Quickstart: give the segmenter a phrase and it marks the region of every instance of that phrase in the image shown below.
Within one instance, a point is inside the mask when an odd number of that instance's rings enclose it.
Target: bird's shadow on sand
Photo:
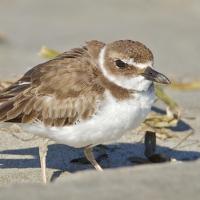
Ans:
[[[101,157],[104,158],[100,161],[100,165],[104,168],[114,168],[128,166],[136,165],[136,163],[132,163],[129,159],[130,157],[145,158],[144,153],[144,143],[134,143],[136,144],[128,143],[119,143],[117,144],[107,145],[103,147],[94,149],[95,157],[106,153],[107,157]],[[76,149],[60,144],[53,144],[48,147],[47,163],[47,167],[50,168],[55,169],[54,175],[57,176],[63,172],[66,171],[70,172],[74,172],[87,169],[92,168],[91,165],[71,162],[73,159],[83,157],[83,153],[82,149]],[[39,160],[38,149],[39,148],[35,147],[31,148],[12,150],[5,150],[0,152],[0,155],[21,155],[21,156],[25,155],[29,155],[33,157],[29,159],[0,159],[0,168],[40,168]],[[196,160],[200,158],[200,152],[192,151],[185,151],[175,150],[165,147],[157,146],[157,153],[163,153],[170,157],[180,161],[187,161]]]

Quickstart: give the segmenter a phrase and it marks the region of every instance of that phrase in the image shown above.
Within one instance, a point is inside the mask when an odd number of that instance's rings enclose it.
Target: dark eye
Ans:
[[[125,68],[126,67],[126,63],[125,63],[122,61],[118,59],[118,60],[115,61],[116,66],[120,68]]]

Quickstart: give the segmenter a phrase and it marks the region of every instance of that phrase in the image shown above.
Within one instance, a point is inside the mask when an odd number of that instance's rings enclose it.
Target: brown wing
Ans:
[[[8,121],[28,123],[37,120],[41,120],[45,125],[60,126],[73,124],[80,120],[88,119],[90,117],[95,113],[97,104],[103,97],[104,88],[100,84],[97,67],[92,63],[86,47],[82,48],[76,49],[63,53],[54,59],[35,67],[30,70],[18,81],[0,93],[0,102],[2,102],[0,106],[0,121]]]

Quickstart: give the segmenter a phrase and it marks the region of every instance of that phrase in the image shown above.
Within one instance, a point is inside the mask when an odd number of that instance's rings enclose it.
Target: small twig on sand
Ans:
[[[192,135],[194,134],[194,130],[192,129],[189,133],[178,142],[178,144],[177,144],[173,147],[172,148],[172,149],[176,149],[185,141]]]

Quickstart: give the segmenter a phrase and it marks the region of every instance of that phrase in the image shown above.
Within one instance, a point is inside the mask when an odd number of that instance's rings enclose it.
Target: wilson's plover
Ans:
[[[0,121],[21,123],[24,130],[33,134],[52,139],[59,143],[79,148],[83,146],[86,157],[97,170],[103,170],[96,161],[92,152],[92,147],[99,144],[120,138],[124,133],[137,127],[143,121],[150,110],[155,98],[153,82],[165,84],[171,83],[167,77],[153,69],[153,54],[146,46],[139,42],[128,40],[121,40],[106,44],[102,42],[93,40],[88,42],[81,48],[76,48],[63,53],[51,60],[36,66],[27,72],[22,78],[0,93]],[[46,166],[45,161],[47,149],[45,146],[40,146],[40,155],[43,181],[46,182]]]

